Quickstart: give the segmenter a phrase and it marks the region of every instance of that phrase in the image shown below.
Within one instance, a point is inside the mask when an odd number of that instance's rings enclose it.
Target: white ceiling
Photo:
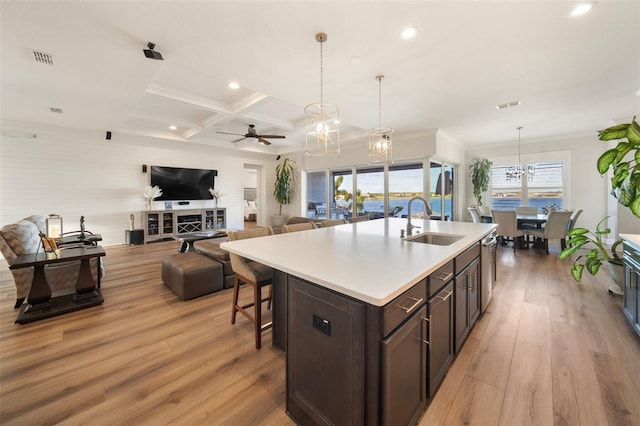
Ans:
[[[126,133],[270,153],[283,153],[304,149],[304,106],[320,100],[320,44],[314,39],[317,31],[329,34],[324,47],[324,101],[340,105],[343,145],[365,143],[365,129],[378,126],[378,74],[385,74],[382,86],[382,125],[394,128],[396,137],[438,128],[468,147],[517,140],[517,126],[523,126],[522,141],[593,131],[612,125],[612,119],[629,118],[640,111],[640,1],[600,1],[587,15],[577,18],[567,16],[576,2],[552,1],[424,1],[420,2],[242,1],[126,1],[46,2],[1,1],[1,118],[4,123],[18,122],[114,132],[114,138]],[[247,124],[255,124],[258,133],[287,135],[266,148],[252,140],[231,144],[236,137],[215,132],[246,133]],[[154,42],[165,61],[148,60],[142,53],[148,41]],[[54,65],[40,64],[33,59],[32,49],[53,55]],[[418,35],[412,40],[401,40],[400,31],[409,24],[418,27]],[[522,106],[497,111],[495,105],[521,100]],[[232,91],[226,85],[236,80],[242,88]],[[51,113],[50,107],[62,108],[63,114]],[[350,64],[353,57],[360,58],[360,64]]]

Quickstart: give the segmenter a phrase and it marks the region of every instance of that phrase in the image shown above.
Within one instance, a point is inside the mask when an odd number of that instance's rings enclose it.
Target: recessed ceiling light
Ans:
[[[361,58],[356,56],[350,58],[350,64],[354,65],[362,63],[361,62]]]
[[[580,4],[573,9],[570,14],[570,15],[574,17],[582,15],[586,13],[591,10],[593,4],[589,3],[582,3],[584,4]]]
[[[178,127],[174,125],[170,125],[169,128],[169,129],[174,130],[178,129],[176,128]]]
[[[417,28],[412,26],[408,26],[410,27],[407,27],[402,31],[401,36],[404,39],[410,39],[414,37],[417,33]]]
[[[240,87],[238,83],[236,82],[230,82],[228,85],[229,88],[234,89],[238,89]]]

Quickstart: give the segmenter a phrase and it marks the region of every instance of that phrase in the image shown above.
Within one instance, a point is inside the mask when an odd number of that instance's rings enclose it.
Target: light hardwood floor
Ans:
[[[14,286],[5,262],[0,265],[0,423],[5,424],[103,424],[150,425],[167,424],[284,425],[293,424],[284,412],[284,355],[266,344],[261,351],[254,350],[253,329],[241,316],[234,327],[230,324],[231,289],[186,302],[180,301],[161,281],[160,270],[162,255],[177,252],[178,242],[162,242],[141,246],[107,246],[106,275],[102,287],[105,301],[103,305],[21,326],[15,325]],[[568,277],[569,262],[558,262],[556,249],[548,257],[541,251],[500,248],[498,252],[498,280],[492,303],[476,325],[437,394],[419,423],[423,425],[640,425],[640,342],[623,319],[620,299],[607,295],[608,275],[587,276],[579,286]],[[272,333],[266,332],[263,339],[268,343]]]

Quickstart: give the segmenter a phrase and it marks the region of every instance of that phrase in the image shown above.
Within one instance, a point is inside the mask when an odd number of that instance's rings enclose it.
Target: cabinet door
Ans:
[[[365,406],[364,307],[362,303],[324,289],[295,277],[287,276],[287,290],[286,369],[286,410],[300,424],[365,424],[364,414]]]
[[[637,270],[625,261],[624,268],[625,276],[623,292],[623,312],[627,319],[634,327],[638,331],[640,326],[638,317],[639,297],[640,293],[638,290],[638,285],[640,281],[640,270]]]
[[[427,394],[429,399],[433,398],[449,367],[453,358],[453,281],[446,286],[427,303],[427,312],[429,323],[428,342],[429,340],[428,357],[428,371]]]
[[[408,321],[382,342],[382,366],[383,378],[382,382],[383,424],[388,425],[406,425],[415,423],[423,411],[426,400],[426,354],[427,348],[426,331],[428,327],[426,319],[426,307],[422,306]]]
[[[469,329],[471,329],[480,315],[480,310],[481,306],[480,302],[480,263],[478,259],[475,259],[469,266],[467,274],[467,292],[469,300],[468,303],[468,321]]]
[[[454,331],[455,329],[454,352],[458,353],[469,332],[468,311],[467,276],[468,268],[464,268],[455,278],[454,301]]]

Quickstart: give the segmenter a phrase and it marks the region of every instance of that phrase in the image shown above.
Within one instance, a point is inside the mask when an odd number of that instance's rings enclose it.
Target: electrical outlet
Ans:
[[[315,314],[313,314],[313,327],[317,329],[322,332],[328,336],[331,336],[331,323],[330,321],[319,316]]]

